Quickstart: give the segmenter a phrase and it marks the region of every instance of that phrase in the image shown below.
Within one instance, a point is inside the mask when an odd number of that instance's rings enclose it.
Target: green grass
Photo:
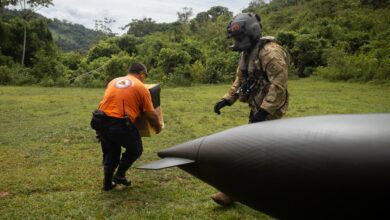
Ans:
[[[145,171],[132,168],[128,173],[133,182],[133,187],[106,192],[101,191],[102,174],[100,145],[95,140],[94,133],[89,126],[91,112],[95,109],[103,94],[104,89],[60,88],[18,87],[0,87],[0,159],[1,163],[0,180],[0,219],[166,219],[270,219],[270,217],[239,203],[230,208],[221,208],[208,199],[215,189],[177,168],[158,171]],[[230,85],[202,85],[186,88],[162,88],[162,107],[166,126],[162,133],[150,138],[144,138],[144,153],[135,166],[157,159],[156,153],[160,150],[182,142],[247,123],[248,108],[246,104],[240,103],[224,108],[221,115],[213,114],[213,105],[226,92]],[[288,117],[329,114],[390,112],[390,84],[377,85],[344,83],[332,83],[308,79],[289,81],[289,89],[291,96]]]

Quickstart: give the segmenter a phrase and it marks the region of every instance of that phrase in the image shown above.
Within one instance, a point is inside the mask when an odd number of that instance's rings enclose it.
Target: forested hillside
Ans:
[[[269,34],[277,36],[280,42],[290,50],[296,70],[298,76],[303,77],[315,74],[331,80],[356,80],[361,81],[390,79],[390,8],[387,0],[346,0],[342,1],[326,0],[274,0],[271,4],[249,9],[262,15],[264,22],[264,31]]]
[[[53,19],[48,25],[50,31],[51,31],[54,40],[57,46],[62,50],[66,52],[75,51],[85,52],[89,49],[92,44],[97,42],[98,39],[102,38],[106,35],[100,31],[91,30],[79,24],[71,23],[65,20],[61,21],[57,19]]]
[[[1,16],[0,25],[0,84],[27,84],[36,83],[47,86],[85,86],[90,87],[103,86],[112,78],[126,73],[128,65],[135,60],[147,64],[152,79],[162,83],[186,86],[196,83],[218,83],[232,80],[238,60],[238,53],[228,50],[232,40],[226,38],[226,26],[234,15],[227,7],[216,6],[194,15],[191,8],[184,8],[178,15],[177,21],[172,23],[160,23],[149,18],[139,20],[135,19],[129,22],[127,34],[104,38],[93,44],[84,55],[76,51],[63,52],[54,46],[54,39],[60,39],[57,34],[51,35],[47,28],[50,23],[44,18],[25,19],[19,16],[8,18]],[[289,77],[309,77],[313,76],[329,80],[359,81],[366,82],[370,81],[383,82],[390,80],[390,5],[387,0],[274,0],[267,4],[260,0],[253,0],[244,11],[255,12],[262,17],[263,35],[274,35],[281,44],[289,50],[292,60]],[[28,23],[26,61],[24,65],[20,65],[23,30],[19,25]],[[64,31],[75,33],[78,26],[61,24]],[[60,33],[59,28],[55,33]]]
[[[107,36],[107,34],[101,31],[97,30],[92,30],[87,28],[82,25],[69,22],[65,20],[52,19],[48,19],[41,15],[30,11],[30,21],[42,20],[46,22],[50,31],[55,44],[57,45],[59,49],[65,52],[78,51],[84,53],[88,51],[92,44],[103,38]],[[21,18],[25,15],[20,11],[4,9],[1,14],[1,18],[3,22],[11,23],[17,17]]]

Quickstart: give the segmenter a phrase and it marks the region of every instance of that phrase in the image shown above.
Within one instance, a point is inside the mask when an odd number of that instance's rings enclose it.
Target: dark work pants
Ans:
[[[110,168],[114,170],[118,167],[117,175],[124,176],[127,170],[141,155],[143,151],[142,141],[138,129],[134,125],[130,125],[130,128],[128,128],[122,123],[116,123],[111,125],[105,130],[101,134],[101,144],[103,155],[103,163],[104,167]],[[121,155],[122,146],[125,148],[125,152]]]

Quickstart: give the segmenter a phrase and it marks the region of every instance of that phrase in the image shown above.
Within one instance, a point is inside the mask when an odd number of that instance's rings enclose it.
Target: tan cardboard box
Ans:
[[[151,96],[153,104],[154,109],[158,116],[159,120],[162,125],[163,128],[164,126],[163,116],[160,104],[160,96],[161,88],[159,84],[145,84],[145,86],[149,89]],[[155,130],[146,119],[142,117],[142,115],[136,119],[135,124],[139,131],[141,136],[144,137],[151,137],[151,136],[156,134]]]

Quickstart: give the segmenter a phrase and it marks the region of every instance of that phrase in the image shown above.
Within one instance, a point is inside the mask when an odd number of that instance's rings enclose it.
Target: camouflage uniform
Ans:
[[[235,80],[227,94],[222,97],[232,104],[238,99],[243,102],[247,102],[251,109],[251,113],[250,117],[261,108],[268,112],[267,120],[277,119],[282,117],[286,113],[288,106],[288,96],[287,87],[289,56],[287,51],[275,42],[274,37],[263,37],[250,52],[242,52],[240,55],[240,62],[236,74]]]

